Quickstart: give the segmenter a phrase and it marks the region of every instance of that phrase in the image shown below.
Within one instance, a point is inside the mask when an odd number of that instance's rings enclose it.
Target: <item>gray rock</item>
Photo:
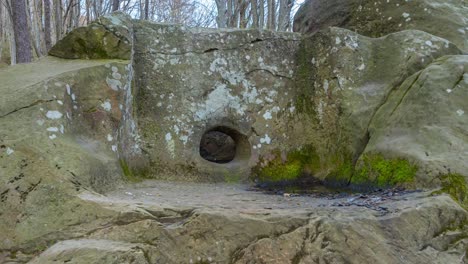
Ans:
[[[395,1],[351,0],[309,0],[304,3],[295,16],[294,21],[294,31],[304,33],[314,33],[321,29],[325,29],[331,26],[346,28],[361,34],[371,37],[380,37],[392,33],[404,30],[412,29],[424,31],[446,39],[454,43],[461,49],[467,51],[468,47],[468,7],[465,1],[461,0],[417,0],[407,1],[399,0]]]
[[[67,59],[123,59],[128,60],[131,56],[132,42],[132,24],[130,16],[117,12],[110,15],[101,17],[87,26],[78,28],[69,33],[54,46],[49,52],[50,55]]]
[[[376,114],[370,126],[370,140],[366,147],[364,153],[382,153],[389,157],[403,157],[415,162],[419,166],[418,179],[427,186],[442,181],[439,177],[450,173],[465,175],[468,170],[468,152],[467,143],[468,133],[466,129],[468,125],[467,107],[468,95],[468,56],[448,56],[440,58],[421,71],[411,76],[395,89]]]

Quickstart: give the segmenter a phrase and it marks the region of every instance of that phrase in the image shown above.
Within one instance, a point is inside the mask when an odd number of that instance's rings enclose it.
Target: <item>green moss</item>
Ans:
[[[310,174],[319,168],[319,158],[316,154],[312,146],[308,145],[300,149],[293,151],[286,155],[286,159],[284,161],[279,151],[275,152],[276,159],[270,160],[266,166],[256,168],[254,172],[260,181],[267,182],[292,181],[299,178],[305,174]]]
[[[124,176],[126,177],[126,179],[132,182],[136,182],[141,181],[141,178],[137,177],[132,171],[129,167],[126,161],[122,159],[119,160]]]
[[[468,185],[464,176],[460,174],[454,174],[450,174],[444,175],[440,177],[442,182],[442,187],[438,193],[447,193],[463,207],[468,210]]]
[[[340,187],[347,186],[354,173],[354,165],[350,156],[351,155],[343,155],[343,157],[336,157],[332,159],[332,164],[336,166],[335,170],[328,174],[325,180],[325,184],[329,186]]]
[[[242,181],[242,175],[238,174],[240,173],[235,173],[227,172],[224,175],[224,181],[227,183],[232,183],[230,184],[239,183]]]
[[[386,159],[380,154],[366,154],[361,157],[361,162],[354,172],[351,180],[351,184],[359,186],[365,185],[369,186],[386,187],[402,185],[404,184],[413,182],[417,171],[417,167],[411,164],[408,160],[400,158],[392,159]]]

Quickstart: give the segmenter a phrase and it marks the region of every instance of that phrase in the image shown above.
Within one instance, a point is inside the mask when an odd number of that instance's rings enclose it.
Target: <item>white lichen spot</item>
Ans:
[[[61,112],[57,111],[53,110],[55,111],[49,111],[46,113],[46,117],[50,119],[59,119],[64,115]]]
[[[428,40],[424,42],[426,43],[425,44],[430,47],[432,47],[433,43],[429,40]]]
[[[71,94],[71,98],[73,102],[74,101],[76,100],[76,96],[73,92],[73,94]]]
[[[324,80],[323,87],[326,95],[327,93],[328,95],[329,84],[328,80]]]
[[[262,143],[261,145],[260,143],[255,146],[259,149],[262,147]]]
[[[270,112],[268,111],[264,113],[263,118],[266,120],[272,119],[272,116]]]
[[[269,134],[264,134],[266,135],[262,138],[260,138],[260,143],[270,144],[271,142],[271,138],[267,135]]]
[[[361,71],[365,69],[365,67],[366,67],[364,63],[362,63],[358,68],[359,71]]]
[[[178,138],[183,142],[184,146],[188,141],[188,138],[190,138],[186,135],[183,135]]]
[[[63,101],[59,100],[57,102],[59,105],[63,105]]]
[[[167,145],[167,149],[173,159],[175,158],[175,143],[172,137],[171,133],[167,133],[165,136],[166,143]]]
[[[7,147],[6,152],[7,155],[9,156],[14,153],[14,150],[9,147]]]
[[[461,109],[460,109],[455,112],[459,115],[457,116],[460,116],[464,115],[465,112]]]
[[[52,140],[53,140],[58,137],[54,134],[53,134],[48,137]]]
[[[67,83],[66,87],[66,91],[69,96],[71,93],[71,89],[69,85]]]
[[[175,134],[177,134],[178,135],[180,131],[180,128],[176,125],[173,126],[173,127]]]
[[[60,125],[60,129],[59,129],[61,134],[64,134],[64,126],[62,125]]]
[[[106,82],[111,89],[115,91],[118,91],[122,85],[122,84],[119,80],[113,79],[106,77]]]
[[[411,15],[410,14],[405,12],[401,15],[405,18],[407,18]]]
[[[250,56],[248,55],[245,56],[246,60],[250,60]]]
[[[114,138],[113,137],[111,134],[107,134],[107,141],[110,141],[108,142],[113,141]]]
[[[117,152],[117,146],[116,145],[112,145],[111,148],[111,149],[113,152]]]
[[[447,93],[451,93],[452,91],[452,89],[447,89],[447,91],[446,89]]]
[[[112,75],[113,78],[117,80],[120,80],[122,78],[121,74],[117,72],[113,72]]]
[[[59,128],[55,127],[48,127],[46,130],[50,132],[58,132],[59,130]]]
[[[336,46],[337,45],[341,44],[341,39],[338,37],[336,37],[335,42]]]
[[[42,126],[43,125],[45,121],[42,119],[40,119],[35,122],[40,126]]]
[[[112,72],[118,72],[118,68],[116,66],[112,66],[112,69],[111,67]]]
[[[101,104],[101,106],[104,110],[108,112],[111,111],[112,107],[112,106],[109,100],[106,100],[105,102]]]
[[[227,66],[227,61],[225,59],[221,58],[216,58],[210,65],[210,71],[213,72],[217,71],[217,69],[221,67],[222,68],[223,66]]]

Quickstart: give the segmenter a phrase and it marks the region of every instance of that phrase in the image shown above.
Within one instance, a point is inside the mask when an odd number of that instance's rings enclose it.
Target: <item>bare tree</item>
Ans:
[[[45,42],[46,50],[49,51],[52,45],[51,38],[51,15],[50,0],[43,0],[44,2],[44,30]]]
[[[290,26],[291,14],[291,10],[293,5],[293,1],[291,0],[279,0],[278,22],[278,31],[286,31]]]
[[[14,0],[12,3],[12,14],[14,29],[14,33],[16,49],[16,59],[18,63],[27,63],[32,61],[31,45],[30,40],[31,42],[30,34],[27,21],[26,2],[25,0]]]
[[[276,29],[276,1],[274,0],[267,0],[268,14],[267,21],[268,19],[267,25],[267,29],[274,30]]]
[[[113,0],[112,3],[112,11],[116,11],[119,10],[120,1],[118,0]]]
[[[149,0],[145,0],[145,5],[144,16],[145,20],[149,20]]]
[[[251,4],[252,22],[252,27],[254,28],[258,28],[259,26],[259,14],[258,1],[256,0],[251,0]]]
[[[217,15],[216,20],[218,28],[226,28],[227,26],[227,0],[215,0],[217,9]]]

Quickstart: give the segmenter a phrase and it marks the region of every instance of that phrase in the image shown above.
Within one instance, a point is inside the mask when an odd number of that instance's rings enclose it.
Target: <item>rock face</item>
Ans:
[[[135,35],[135,63],[136,108],[143,152],[146,166],[142,169],[152,176],[163,177],[168,179],[218,181],[246,179],[251,168],[256,165],[260,156],[267,154],[277,146],[279,142],[287,137],[289,116],[294,114],[294,94],[292,81],[295,64],[294,56],[299,46],[301,36],[290,33],[277,33],[255,30],[229,30],[191,29],[175,25],[167,25],[141,22],[134,25]],[[212,130],[224,132],[236,141],[236,154],[233,161],[222,166],[203,159],[200,154],[200,143],[205,132]]]
[[[31,64],[4,68],[0,73],[0,263],[52,263],[56,262],[87,263],[432,263],[466,263],[468,207],[467,166],[467,56],[448,40],[417,30],[407,30],[376,38],[369,38],[346,29],[331,27],[310,36],[254,30],[235,30],[189,29],[182,26],[135,21],[118,14],[74,31],[50,52],[62,58],[102,58],[106,60],[68,60],[50,57]],[[328,184],[359,187],[441,187],[436,191],[380,195],[337,195],[321,199],[314,196],[275,196],[249,191],[246,185],[197,184],[192,181],[239,183],[252,180],[262,183],[300,182],[312,178]],[[178,183],[148,182],[133,185],[128,183],[144,177],[178,181]],[[205,152],[229,162],[219,163],[204,159]],[[211,133],[217,134],[206,141],[202,139]]]
[[[363,35],[373,37],[380,37],[394,32],[411,29],[421,30],[446,39],[454,43],[462,50],[468,51],[468,7],[464,0],[414,0],[410,1],[400,0],[380,1],[362,0],[309,0],[299,9],[294,19],[294,31],[304,33],[313,33],[331,26],[335,26],[349,29]]]
[[[416,162],[420,169],[420,179],[426,180],[428,185],[431,181],[444,180],[431,177],[455,174],[466,174],[468,157],[467,138],[468,117],[465,112],[468,99],[468,56],[450,56],[442,57],[426,68],[405,80],[389,97],[376,114],[369,128],[370,140],[363,154],[372,153],[385,153],[389,156],[398,157],[405,157]]]
[[[101,17],[86,27],[81,27],[74,30],[57,43],[49,52],[50,55],[68,59],[123,59],[128,60],[131,56],[131,27],[130,18],[123,14],[117,12],[110,16]]]

